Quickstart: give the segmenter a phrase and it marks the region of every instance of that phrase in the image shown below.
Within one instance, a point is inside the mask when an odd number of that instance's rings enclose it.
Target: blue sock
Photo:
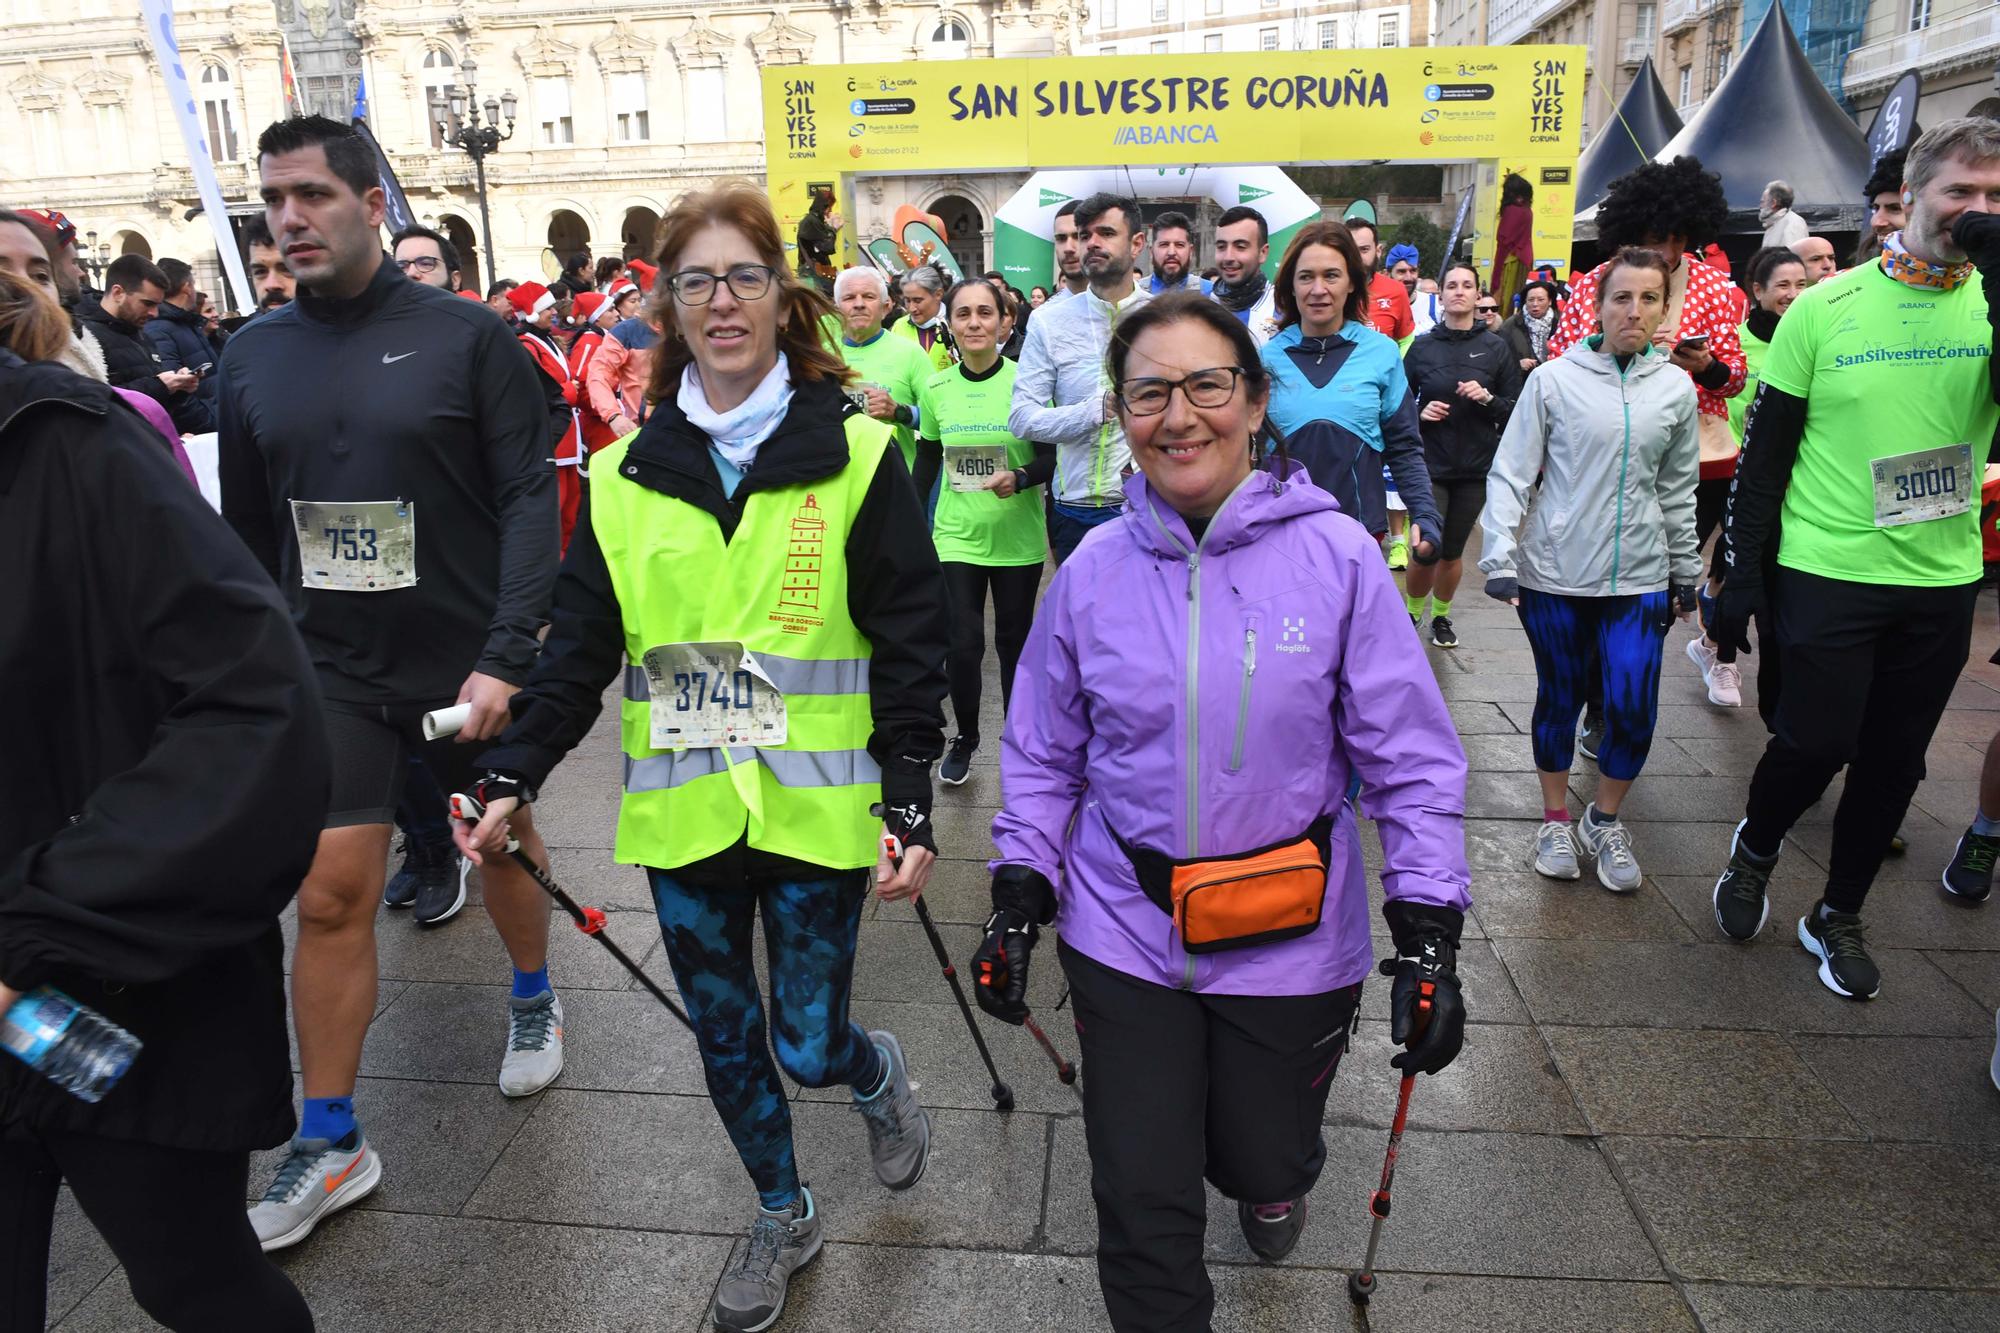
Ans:
[[[546,965],[532,972],[524,972],[515,968],[512,989],[512,997],[522,999],[532,999],[552,989]]]
[[[886,1090],[889,1078],[890,1064],[881,1047],[870,1039],[868,1043],[871,1051],[876,1057],[876,1071],[853,1088],[857,1100],[870,1101],[878,1097]]]
[[[319,1098],[304,1098],[298,1137],[304,1139],[321,1139],[338,1143],[356,1130],[357,1126],[351,1097]]]
[[[1983,837],[1993,837],[2000,836],[2000,820],[1989,818],[1981,808],[1977,813],[1971,827],[1971,832]]]

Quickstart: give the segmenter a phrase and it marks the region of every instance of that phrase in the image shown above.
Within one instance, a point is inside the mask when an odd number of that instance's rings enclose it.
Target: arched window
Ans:
[[[936,25],[929,39],[934,43],[948,43],[965,44],[970,42],[971,38],[970,30],[963,20],[954,15],[942,15]]]
[[[455,61],[450,51],[440,48],[431,48],[424,54],[422,74],[423,120],[428,124],[430,145],[434,149],[441,149],[444,145],[443,133],[430,109],[433,90],[448,97],[456,81]]]
[[[235,161],[240,153],[233,109],[233,87],[228,69],[219,64],[210,63],[203,66],[199,81],[199,92],[204,126],[213,159],[218,163]]]

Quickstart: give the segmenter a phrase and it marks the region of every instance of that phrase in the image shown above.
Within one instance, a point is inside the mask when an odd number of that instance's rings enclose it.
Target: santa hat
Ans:
[[[515,287],[507,293],[507,300],[524,317],[531,317],[555,305],[555,298],[543,284],[530,281]]]
[[[633,275],[640,290],[646,292],[650,291],[658,271],[657,266],[635,259],[627,262],[627,271]]]
[[[606,304],[608,299],[605,295],[595,292],[584,292],[575,297],[572,304],[573,321],[580,326],[588,326]]]
[[[640,290],[636,284],[629,280],[621,278],[614,282],[609,291],[607,297],[608,301],[615,307],[627,294],[635,293]]]

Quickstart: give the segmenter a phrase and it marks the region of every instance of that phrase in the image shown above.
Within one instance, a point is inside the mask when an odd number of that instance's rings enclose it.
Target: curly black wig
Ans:
[[[1638,245],[1672,236],[1683,237],[1689,250],[1698,252],[1720,235],[1730,213],[1719,175],[1705,170],[1697,158],[1682,155],[1669,163],[1646,163],[1614,181],[1595,215],[1599,242],[1609,249]]]
[[[1863,189],[1863,198],[1871,203],[1878,194],[1900,191],[1904,182],[1904,174],[1907,148],[1895,150],[1884,155],[1875,165]]]

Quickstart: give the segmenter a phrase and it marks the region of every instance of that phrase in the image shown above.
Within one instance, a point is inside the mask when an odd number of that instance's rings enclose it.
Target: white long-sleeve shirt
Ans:
[[[1018,366],[1007,428],[1020,440],[1056,445],[1055,500],[1080,507],[1122,504],[1122,481],[1130,462],[1130,450],[1116,418],[1105,411],[1105,397],[1111,386],[1105,359],[1114,322],[1139,308],[1152,298],[1143,285],[1136,285],[1132,294],[1114,306],[1088,290],[1060,303],[1046,302],[1029,323]]]

